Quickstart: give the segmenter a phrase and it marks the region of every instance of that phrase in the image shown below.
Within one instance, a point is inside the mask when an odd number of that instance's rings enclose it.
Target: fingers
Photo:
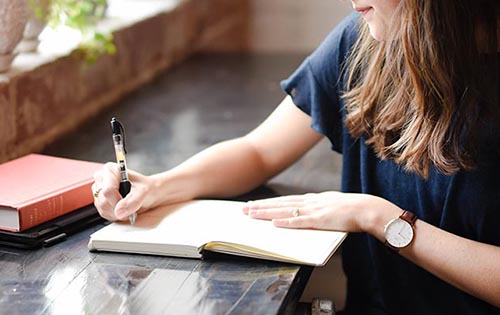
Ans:
[[[245,214],[249,214],[249,211],[256,210],[263,210],[280,209],[283,211],[289,211],[289,213],[292,213],[293,209],[299,208],[303,208],[305,205],[305,201],[306,195],[293,195],[289,196],[286,196],[266,199],[262,199],[257,201],[250,201],[243,207],[243,211]]]
[[[100,215],[107,220],[114,221],[121,219],[116,216],[114,212],[117,203],[122,199],[118,191],[120,179],[119,168],[117,164],[109,162],[104,165],[102,169],[98,171],[94,174],[94,183],[92,186],[92,190],[94,194],[94,204]]]
[[[302,216],[284,219],[273,219],[272,222],[276,227],[286,228],[307,229],[314,229],[316,228],[315,223],[316,223],[316,219],[311,215],[305,215],[307,216]]]
[[[105,164],[103,169],[102,169],[100,174],[98,174],[101,178],[101,182],[103,189],[110,190],[117,190],[119,186],[120,179],[121,179],[119,170],[119,166],[115,163],[114,163],[109,162]]]
[[[286,218],[290,218],[305,215],[309,213],[305,208],[293,207],[285,207],[281,208],[259,209],[253,209],[248,211],[248,215],[253,218],[258,219],[268,220]]]
[[[315,194],[306,194],[304,195],[295,195],[264,199],[248,202],[243,208],[244,213],[255,219],[271,220],[275,226],[285,228],[302,228],[306,229],[315,228],[317,221],[316,208],[312,199]]]
[[[250,201],[250,203],[261,204],[261,205],[268,204],[277,203],[298,202],[302,202],[307,199],[314,194],[305,194],[301,195],[292,195],[282,196],[264,199],[260,199],[256,201]]]
[[[312,213],[306,209],[290,208],[280,208],[282,209],[262,210],[250,210],[248,214],[250,217],[256,219],[271,220],[275,226],[285,228],[302,228],[307,229],[312,228],[316,228],[317,219],[314,215],[314,213]]]
[[[246,206],[243,207],[243,212],[253,218],[258,219],[268,220],[290,218],[307,215],[311,212],[306,205],[304,201],[304,196],[286,196],[284,197],[280,197],[248,202]]]
[[[256,210],[251,210],[247,213],[251,218],[258,219],[267,220],[271,220],[273,224],[277,227],[286,228],[292,228],[307,229],[316,228],[317,220],[313,212],[310,211],[306,208],[277,208],[279,209]]]
[[[114,215],[118,218],[123,220],[127,218],[131,214],[135,213],[141,208],[143,201],[144,194],[138,191],[141,189],[136,186],[132,186],[131,192],[124,198],[117,202],[114,211]]]

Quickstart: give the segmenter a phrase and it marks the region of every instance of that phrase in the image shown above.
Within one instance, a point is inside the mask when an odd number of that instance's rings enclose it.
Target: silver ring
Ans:
[[[300,211],[299,208],[295,208],[292,212],[293,217],[298,217],[300,215]]]
[[[94,199],[95,198],[97,199],[99,194],[102,189],[102,187],[101,187],[97,189],[93,192]]]

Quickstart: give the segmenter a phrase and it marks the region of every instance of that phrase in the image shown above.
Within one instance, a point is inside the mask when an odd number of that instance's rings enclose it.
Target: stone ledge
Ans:
[[[141,20],[131,22],[124,27],[116,29],[114,36],[117,52],[114,56],[103,55],[93,64],[87,64],[74,52],[45,60],[30,68],[12,71],[0,78],[0,163],[31,152],[40,151],[45,146],[67,132],[74,129],[131,92],[151,80],[158,74],[187,58],[195,52],[206,47],[212,50],[220,48],[234,47],[239,48],[245,45],[248,14],[248,0],[181,0],[175,7],[152,14]]]

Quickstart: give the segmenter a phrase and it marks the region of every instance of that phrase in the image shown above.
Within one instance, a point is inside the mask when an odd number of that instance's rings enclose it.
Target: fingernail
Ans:
[[[116,211],[115,212],[115,216],[120,219],[121,219],[127,216],[127,211],[124,209],[120,209]]]

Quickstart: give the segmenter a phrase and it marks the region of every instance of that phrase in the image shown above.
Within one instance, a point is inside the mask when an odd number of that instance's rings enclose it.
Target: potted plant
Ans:
[[[24,40],[19,45],[18,50],[26,52],[36,50],[39,42],[38,37],[45,25],[49,25],[51,28],[56,29],[62,26],[66,26],[79,32],[82,38],[79,49],[87,59],[89,61],[94,61],[101,53],[114,53],[115,47],[112,42],[112,34],[102,34],[96,30],[97,23],[105,17],[107,6],[107,0],[29,0],[30,16],[24,34]]]
[[[115,47],[112,41],[112,34],[104,34],[97,31],[96,27],[98,22],[105,16],[107,7],[107,0],[52,0],[50,12],[48,19],[48,25],[55,28],[60,25],[65,25],[78,31],[82,36],[82,40],[80,44],[80,50],[89,62],[93,62],[100,55],[104,53],[109,53],[111,54],[115,52]]]
[[[2,0],[0,3],[0,72],[3,72],[9,69],[15,54],[14,50],[22,38],[28,14],[28,4],[26,1],[12,0]]]

